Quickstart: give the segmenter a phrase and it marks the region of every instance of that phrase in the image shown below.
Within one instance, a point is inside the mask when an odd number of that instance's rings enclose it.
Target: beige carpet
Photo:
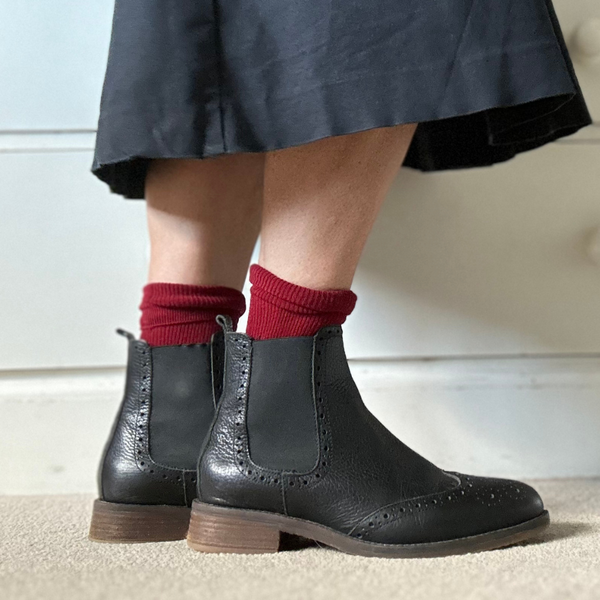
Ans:
[[[87,540],[87,527],[92,498],[79,496],[0,497],[0,599],[15,599],[160,599],[195,598],[211,600],[230,599],[354,599],[461,600],[478,599],[536,600],[542,598],[587,600],[600,598],[600,480],[535,482],[553,516],[553,523],[542,542],[474,555],[436,559],[395,560],[352,557],[324,548],[313,547],[261,556],[222,555],[202,555],[189,550],[184,542],[160,544],[122,545],[95,544]]]

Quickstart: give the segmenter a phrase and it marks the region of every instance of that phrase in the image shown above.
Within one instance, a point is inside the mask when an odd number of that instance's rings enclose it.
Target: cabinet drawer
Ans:
[[[0,130],[50,130],[95,129],[109,40],[113,6],[113,0],[87,0],[80,2],[69,0],[25,0],[0,3]]]
[[[354,286],[359,298],[355,313],[347,322],[349,353],[352,357],[431,356],[600,352],[600,148],[598,144],[551,144],[494,167],[452,172],[423,174],[403,169],[379,216],[360,263]]]
[[[0,370],[111,365],[124,363],[126,355],[126,341],[114,333],[115,328],[123,327],[137,333],[138,309],[141,288],[146,278],[147,245],[144,202],[129,202],[108,193],[107,188],[89,173],[92,152],[53,152],[0,154],[0,280],[3,284],[0,300]]]

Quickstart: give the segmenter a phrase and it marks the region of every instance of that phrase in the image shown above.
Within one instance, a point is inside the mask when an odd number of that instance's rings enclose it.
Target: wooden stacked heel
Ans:
[[[150,505],[120,504],[96,500],[94,504],[89,535],[89,539],[97,542],[118,543],[134,543],[172,541],[185,539],[187,534],[190,515],[190,508],[183,506]]]
[[[231,515],[217,507],[213,508],[195,502],[191,512],[187,541],[190,548],[197,551],[209,553],[242,553],[246,554],[273,553],[278,552],[280,540],[280,532],[277,526],[259,522],[242,515],[243,511],[232,511]]]

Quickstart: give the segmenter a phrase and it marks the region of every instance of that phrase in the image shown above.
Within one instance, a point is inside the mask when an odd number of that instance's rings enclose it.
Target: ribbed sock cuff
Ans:
[[[140,307],[142,313],[140,321],[142,338],[152,346],[179,345],[205,343],[209,342],[213,334],[221,328],[214,319],[219,313],[231,316],[235,328],[246,307],[244,296],[239,290],[224,286],[204,286],[168,283],[149,283],[143,289],[143,297]]]
[[[312,336],[322,327],[328,325],[341,325],[355,307],[357,296],[349,289],[318,290],[305,287],[284,280],[257,264],[250,266],[251,298],[248,320],[247,334],[256,339],[266,339],[278,337]]]

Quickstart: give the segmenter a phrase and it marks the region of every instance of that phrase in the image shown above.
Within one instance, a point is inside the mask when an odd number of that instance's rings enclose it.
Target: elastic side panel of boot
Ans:
[[[212,384],[210,346],[209,343],[185,346],[169,346],[152,348],[152,391],[149,433],[150,439],[150,454],[153,460],[162,465],[191,470],[196,468],[198,458],[202,443],[214,416],[214,404]]]
[[[250,457],[254,463],[265,468],[286,471],[308,472],[313,469],[318,459],[319,452],[312,382],[313,337],[295,337],[253,341],[247,413],[247,421]]]

